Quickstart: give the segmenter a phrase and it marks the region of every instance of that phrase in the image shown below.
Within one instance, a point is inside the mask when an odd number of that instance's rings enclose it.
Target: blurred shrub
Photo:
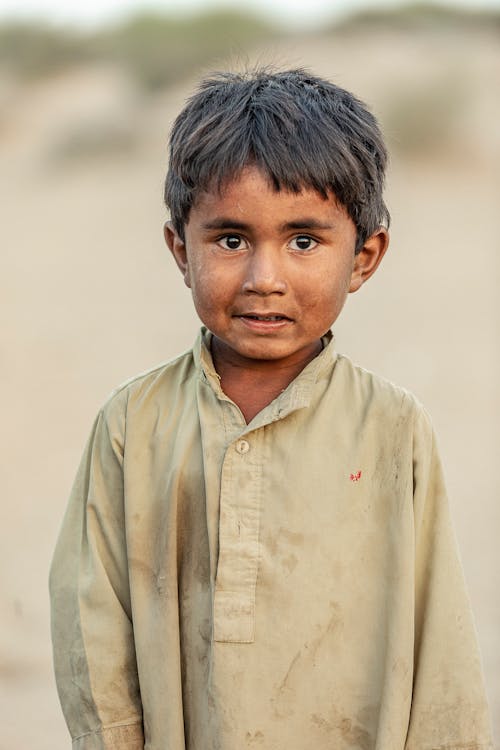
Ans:
[[[213,60],[244,53],[257,43],[269,38],[274,33],[269,26],[254,17],[240,13],[218,11],[185,19],[174,19],[151,14],[143,14],[135,17],[95,40],[96,50],[98,54],[118,61],[129,69],[146,89],[159,89],[187,75],[194,69]]]
[[[237,12],[214,11],[188,18],[174,18],[151,13],[137,15],[116,26],[85,34],[66,29],[56,29],[45,24],[10,24],[0,27],[0,65],[22,78],[42,77],[88,60],[115,62],[129,70],[141,86],[148,90],[160,89],[191,73],[195,68],[229,55],[243,55],[258,43],[271,38],[277,33],[271,26],[251,15]]]
[[[74,32],[58,30],[41,23],[11,23],[0,27],[0,65],[21,78],[36,78],[52,74],[65,67],[80,63],[90,57],[86,39]]]
[[[344,31],[353,32],[363,29],[387,29],[414,30],[419,28],[429,30],[442,30],[464,29],[469,31],[481,29],[494,29],[500,32],[500,12],[483,8],[462,8],[426,2],[418,2],[405,5],[360,10],[349,15],[344,19],[333,26],[336,31]]]
[[[89,60],[115,62],[129,70],[143,88],[150,91],[162,88],[191,74],[193,70],[207,64],[216,65],[219,60],[246,55],[256,45],[286,34],[250,13],[217,10],[203,14],[180,18],[154,13],[142,13],[111,27],[102,28],[92,32],[80,32],[67,28],[56,28],[46,23],[11,23],[0,25],[0,67],[7,68],[21,78],[42,77]],[[354,33],[367,29],[453,29],[458,27],[470,30],[479,28],[500,30],[500,15],[499,11],[466,10],[426,3],[417,3],[393,8],[381,8],[356,12],[333,25],[330,30],[338,34],[343,32]],[[308,32],[309,40],[315,34]]]

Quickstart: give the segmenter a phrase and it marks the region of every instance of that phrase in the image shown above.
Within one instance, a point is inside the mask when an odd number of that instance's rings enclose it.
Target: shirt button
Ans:
[[[242,454],[246,454],[250,449],[250,446],[247,440],[239,440],[236,444],[236,449],[238,453]]]

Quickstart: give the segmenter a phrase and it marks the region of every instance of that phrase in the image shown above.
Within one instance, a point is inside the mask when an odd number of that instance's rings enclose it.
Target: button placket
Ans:
[[[263,436],[255,434],[251,442],[240,437],[228,445],[222,467],[219,526],[219,551],[214,602],[214,640],[219,641],[249,643],[254,640],[255,613],[255,589],[259,559],[261,484],[261,463],[258,459],[258,447]]]

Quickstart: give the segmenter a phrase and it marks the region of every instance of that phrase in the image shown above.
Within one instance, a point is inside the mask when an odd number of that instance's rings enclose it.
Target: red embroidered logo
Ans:
[[[350,479],[351,481],[356,482],[360,480],[362,471],[360,470],[355,473],[351,473],[350,475]]]

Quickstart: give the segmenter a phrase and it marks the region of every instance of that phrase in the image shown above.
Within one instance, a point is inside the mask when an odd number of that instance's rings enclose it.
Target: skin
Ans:
[[[223,390],[239,407],[247,422],[276,397],[321,350],[321,339],[340,314],[348,294],[357,291],[375,272],[388,246],[388,232],[382,227],[370,236],[359,253],[355,255],[356,229],[352,220],[333,194],[326,199],[314,190],[306,189],[298,194],[274,189],[264,173],[249,165],[220,191],[201,193],[190,212],[183,241],[169,221],[165,226],[165,238],[187,285],[191,290],[196,310],[202,322],[213,333],[212,354]],[[256,315],[267,319],[255,320]]]

